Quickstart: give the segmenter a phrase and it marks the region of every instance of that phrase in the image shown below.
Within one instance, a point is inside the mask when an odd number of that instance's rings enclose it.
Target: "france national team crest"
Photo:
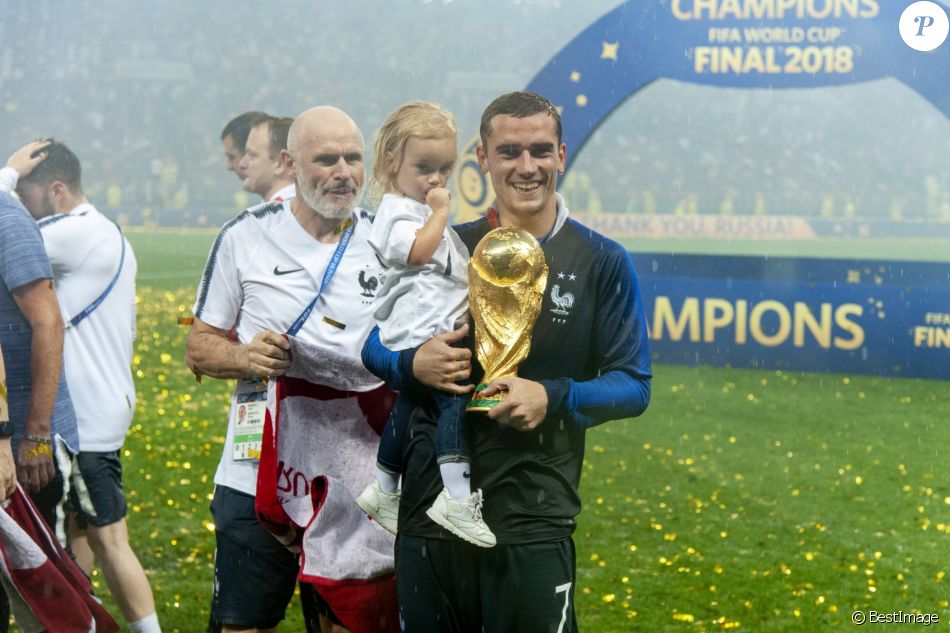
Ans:
[[[550,312],[558,316],[552,317],[552,321],[556,323],[565,323],[570,315],[575,301],[575,297],[574,293],[570,291],[567,284],[576,281],[577,275],[573,273],[558,272],[556,277],[557,282],[551,287],[550,298],[554,306]]]
[[[364,269],[359,272],[358,281],[361,288],[362,289],[361,296],[373,299],[380,283],[380,279],[371,273],[368,274],[368,269]]]

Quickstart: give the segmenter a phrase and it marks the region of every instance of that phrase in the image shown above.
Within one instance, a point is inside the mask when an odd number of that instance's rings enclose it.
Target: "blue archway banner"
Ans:
[[[544,95],[562,110],[564,140],[568,148],[568,169],[592,133],[627,99],[658,78],[730,88],[797,90],[845,85],[891,77],[905,84],[950,118],[950,42],[924,53],[905,44],[898,25],[909,0],[628,0],[589,26],[552,57],[525,88]],[[848,372],[882,375],[950,379],[950,277],[946,264],[870,261],[633,254],[644,295],[653,348],[657,361],[771,369]],[[763,217],[731,227],[730,218],[601,215],[602,224],[651,223],[650,232],[666,231],[654,225],[674,220],[699,225],[700,234],[714,235],[761,230],[764,237],[816,237],[821,227],[798,218]],[[478,138],[465,145],[456,178],[461,218],[474,216],[490,204],[494,194],[474,159]]]
[[[724,87],[772,89],[798,89],[843,85],[891,77],[903,82],[950,117],[950,43],[926,54],[912,49],[902,41],[898,28],[901,13],[911,3],[894,0],[663,0],[651,2],[628,0],[592,24],[555,55],[529,83],[527,89],[543,95],[562,108],[564,135],[568,148],[568,167],[594,130],[631,95],[658,78]]]
[[[890,77],[903,82],[950,118],[950,41],[926,54],[913,49],[903,42],[898,27],[901,14],[912,2],[887,0],[627,0],[586,28],[550,59],[525,88],[545,96],[562,109],[564,138],[568,148],[568,169],[594,130],[623,102],[651,82],[663,78],[711,86],[762,89],[802,89],[852,84]],[[458,218],[469,219],[484,211],[493,198],[490,186],[475,162],[476,137],[465,147],[455,183],[460,194]]]

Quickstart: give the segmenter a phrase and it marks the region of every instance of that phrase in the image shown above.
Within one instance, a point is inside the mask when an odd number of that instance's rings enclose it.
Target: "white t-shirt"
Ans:
[[[0,168],[0,191],[8,192],[12,192],[16,186],[19,178],[19,173],[11,167],[3,166],[5,167]]]
[[[135,394],[131,365],[135,332],[135,278],[137,266],[132,248],[114,223],[101,214],[90,203],[82,203],[65,214],[55,214],[38,222],[52,267],[57,294],[63,318],[66,323],[90,306],[109,285],[119,268],[120,255],[123,259],[121,273],[107,296],[84,320],[66,330],[64,343],[64,368],[76,414],[81,452],[106,452],[118,450],[122,445],[134,412]]]
[[[283,187],[276,192],[275,193],[268,202],[282,202],[294,198],[296,194],[294,182]]]
[[[201,280],[193,310],[195,317],[212,326],[226,331],[235,326],[239,343],[249,343],[260,330],[286,332],[316,295],[337,245],[318,242],[301,227],[290,209],[290,201],[267,203],[246,210],[222,228],[213,246]],[[335,273],[297,336],[307,342],[336,353],[359,359],[364,341],[375,324],[372,315],[375,291],[380,284],[382,269],[367,242],[371,221],[365,211],[357,210],[354,233]],[[258,464],[257,460],[236,460],[232,459],[237,397],[232,393],[225,447],[215,477],[215,483],[255,495]],[[366,390],[378,387],[381,381],[367,386]]]
[[[379,324],[381,342],[391,350],[400,350],[415,347],[436,335],[452,331],[468,309],[467,249],[451,226],[446,226],[440,243],[429,262],[422,266],[411,266],[406,262],[417,233],[432,214],[431,208],[407,197],[393,194],[385,194],[379,205],[369,241],[386,268],[386,281],[377,296],[374,316]]]

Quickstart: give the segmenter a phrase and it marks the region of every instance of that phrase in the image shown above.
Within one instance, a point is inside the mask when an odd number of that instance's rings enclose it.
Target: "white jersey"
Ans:
[[[131,365],[135,332],[135,280],[137,264],[131,247],[117,226],[88,203],[82,203],[66,213],[50,216],[38,222],[52,267],[58,300],[67,329],[64,342],[64,367],[77,419],[81,452],[106,452],[118,450],[122,445],[134,412],[135,394]],[[69,328],[68,323],[99,298],[112,281],[122,259],[121,271],[114,285],[102,302],[83,320]]]
[[[451,226],[446,226],[440,243],[429,262],[422,266],[411,266],[406,262],[417,233],[432,214],[431,208],[407,197],[386,193],[379,205],[369,241],[386,268],[386,281],[377,296],[374,317],[379,325],[381,342],[391,350],[400,350],[416,347],[434,336],[451,331],[468,310],[467,249]]]
[[[213,246],[201,280],[193,310],[195,317],[212,326],[224,330],[235,328],[239,342],[246,345],[260,330],[287,332],[317,294],[329,263],[338,245],[318,242],[299,225],[290,208],[290,201],[266,203],[245,211],[223,227]],[[365,211],[357,210],[353,235],[334,275],[297,335],[302,340],[332,352],[359,360],[363,344],[373,326],[372,307],[375,292],[381,282],[382,269],[367,242],[371,221]],[[233,459],[237,390],[232,393],[225,447],[214,482],[251,495],[255,495],[258,464],[257,460],[237,460]],[[377,382],[366,386],[366,390],[374,389],[383,383]]]
[[[282,202],[294,198],[296,194],[295,183],[291,183],[283,187],[276,192],[275,193],[268,202]]]

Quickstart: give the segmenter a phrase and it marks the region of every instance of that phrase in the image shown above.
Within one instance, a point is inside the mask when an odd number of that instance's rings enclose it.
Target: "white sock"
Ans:
[[[439,465],[442,480],[452,497],[456,500],[466,500],[471,496],[470,471],[470,462],[447,462]]]
[[[376,465],[376,477],[383,491],[389,493],[396,493],[398,489],[399,475],[388,472]]]
[[[159,623],[156,612],[134,622],[129,622],[128,625],[131,633],[161,633],[161,629]]]

